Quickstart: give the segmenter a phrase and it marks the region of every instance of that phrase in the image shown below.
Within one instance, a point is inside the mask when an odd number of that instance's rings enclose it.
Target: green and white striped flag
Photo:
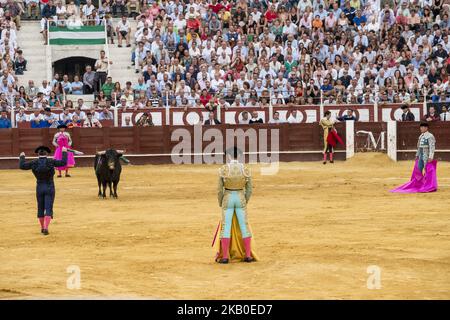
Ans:
[[[93,45],[106,44],[105,39],[105,26],[84,26],[73,28],[51,26],[49,29],[49,41],[50,45]]]

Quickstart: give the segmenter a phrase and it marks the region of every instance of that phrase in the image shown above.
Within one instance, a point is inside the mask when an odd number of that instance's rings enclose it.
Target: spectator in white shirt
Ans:
[[[249,113],[247,111],[243,111],[241,114],[242,117],[239,120],[239,124],[249,124],[250,119],[249,118]]]
[[[291,114],[290,115],[287,120],[288,123],[292,124],[299,123],[301,122],[299,117],[297,115],[297,110],[292,110]]]
[[[116,28],[116,29],[118,36],[118,47],[122,47],[123,38],[124,39],[126,40],[126,47],[131,47],[130,42],[130,38],[131,26],[129,21],[128,21],[126,16],[122,16],[122,18],[119,22]]]
[[[94,118],[91,112],[88,112],[86,115],[87,118],[86,119],[83,124],[83,127],[89,127],[93,128],[94,127],[101,128],[102,126],[102,125],[98,119]]]
[[[442,110],[440,114],[440,120],[443,121],[450,121],[450,113],[447,108],[446,106],[442,106]]]
[[[87,0],[85,5],[83,5],[82,10],[82,12],[85,18],[91,18],[91,16],[94,9],[95,11],[95,7],[92,3],[92,0]]]
[[[52,90],[51,86],[48,85],[48,81],[47,80],[43,80],[42,82],[42,86],[39,88],[39,92],[43,93],[45,99],[48,100],[50,96],[50,93]]]
[[[125,116],[124,123],[123,121],[121,126],[124,127],[132,127],[133,125],[132,120],[131,122],[131,117],[129,116]]]
[[[20,108],[18,112],[15,116],[15,119],[16,123],[24,122],[28,121],[28,117],[25,113],[24,111],[25,109],[24,107],[20,107]]]

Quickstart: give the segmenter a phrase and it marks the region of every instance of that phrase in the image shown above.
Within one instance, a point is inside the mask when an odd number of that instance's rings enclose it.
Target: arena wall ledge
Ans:
[[[402,104],[358,104],[356,105],[346,104],[344,105],[275,105],[269,108],[253,107],[243,107],[217,108],[215,111],[217,119],[223,123],[230,124],[237,124],[242,119],[244,111],[249,113],[256,111],[259,117],[263,119],[264,123],[268,123],[274,112],[279,112],[281,120],[286,121],[295,109],[296,111],[296,118],[299,123],[311,123],[318,122],[322,116],[326,111],[330,111],[333,117],[344,115],[347,110],[352,109],[359,122],[381,122],[394,121],[400,119],[402,112],[401,108]],[[204,108],[198,108],[190,107],[186,109],[179,107],[174,108],[168,107],[160,108],[148,108],[135,110],[131,109],[117,109],[116,120],[106,124],[108,126],[112,126],[121,127],[127,117],[129,117],[134,125],[144,112],[149,113],[155,126],[168,125],[193,125],[199,123],[203,123],[207,119],[209,111]],[[416,119],[422,119],[427,107],[422,103],[415,103],[410,105],[410,110],[414,114]],[[28,122],[18,124],[18,127],[30,127]],[[57,114],[61,113],[62,109],[54,109],[53,112]],[[32,112],[28,111],[26,113],[30,114]]]

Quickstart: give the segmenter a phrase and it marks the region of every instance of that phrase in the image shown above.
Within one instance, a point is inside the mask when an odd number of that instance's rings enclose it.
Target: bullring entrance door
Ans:
[[[86,66],[90,65],[94,71],[94,67],[96,60],[91,58],[83,57],[77,56],[79,57],[71,57],[62,59],[57,61],[53,63],[53,69],[54,73],[52,74],[59,73],[61,80],[63,75],[67,74],[69,77],[69,81],[73,81],[73,76],[78,75],[81,79],[85,71]]]

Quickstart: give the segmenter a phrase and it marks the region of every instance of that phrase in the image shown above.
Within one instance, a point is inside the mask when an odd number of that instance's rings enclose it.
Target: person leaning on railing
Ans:
[[[143,127],[154,126],[153,122],[152,121],[152,117],[150,113],[144,113],[139,119],[136,123],[136,127],[137,126]]]
[[[86,115],[86,120],[84,120],[83,125],[83,127],[98,128],[102,128],[102,125],[98,119],[94,117],[92,113],[91,112],[87,112]]]

